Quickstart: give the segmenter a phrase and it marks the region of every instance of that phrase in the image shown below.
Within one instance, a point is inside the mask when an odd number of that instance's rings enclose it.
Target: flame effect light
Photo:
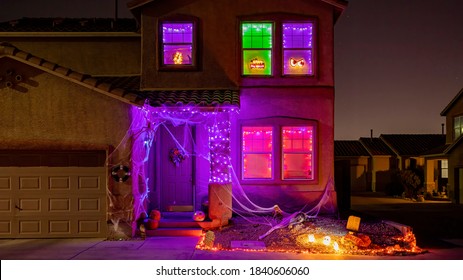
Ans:
[[[308,242],[313,243],[315,242],[315,238],[313,234],[309,234],[308,237]]]

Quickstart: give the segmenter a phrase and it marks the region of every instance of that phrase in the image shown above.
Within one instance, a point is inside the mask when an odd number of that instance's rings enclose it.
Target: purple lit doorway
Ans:
[[[194,174],[193,141],[195,138],[195,129],[191,127],[183,125],[177,126],[166,125],[166,127],[161,127],[160,132],[160,158],[159,163],[160,167],[159,171],[160,195],[160,208],[162,212],[192,212],[194,209],[194,193],[195,195],[194,184],[195,178]]]

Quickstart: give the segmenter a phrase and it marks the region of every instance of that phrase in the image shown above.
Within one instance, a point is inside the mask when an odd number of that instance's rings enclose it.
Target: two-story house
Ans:
[[[463,128],[463,88],[444,109],[440,114],[446,118],[446,147],[440,155],[444,157],[445,167],[448,178],[447,191],[450,199],[455,203],[459,204],[463,202],[463,150],[462,142]]]
[[[64,237],[73,227],[89,229],[83,236],[91,236],[91,231],[100,232],[105,222],[104,212],[115,227],[126,221],[134,232],[137,218],[155,208],[166,214],[170,212],[195,212],[207,204],[211,227],[226,224],[234,211],[240,214],[271,212],[276,204],[285,212],[317,210],[314,212],[336,213],[337,207],[334,179],[334,65],[333,48],[334,24],[347,5],[344,0],[298,0],[290,1],[268,0],[168,1],[136,0],[128,4],[141,27],[141,76],[127,78],[120,75],[90,76],[34,56],[32,48],[26,52],[4,43],[0,58],[12,65],[0,69],[4,75],[2,91],[14,107],[2,108],[10,122],[19,122],[3,141],[7,148],[2,165],[12,170],[0,174],[0,201],[11,219],[0,226],[5,236],[46,236],[42,228]],[[62,213],[75,206],[80,216],[93,211],[100,214],[86,222],[64,219]],[[38,162],[18,166],[13,159],[20,154],[36,156]],[[51,165],[48,153],[39,153],[44,149],[63,155],[62,164]],[[106,159],[85,162],[85,154],[89,151],[101,150],[95,154]],[[18,120],[15,116],[23,106],[34,108]],[[34,219],[23,210],[27,205],[29,211],[40,213],[42,218]],[[13,81],[22,68],[30,69],[17,82]],[[72,156],[76,150],[82,166],[76,165]],[[16,94],[22,86],[27,94]],[[57,211],[38,211],[43,207]],[[100,57],[95,50],[95,64]],[[77,196],[76,202],[66,196]],[[16,219],[23,214],[27,219]],[[59,169],[65,167],[66,175]],[[75,188],[74,193],[66,190]]]

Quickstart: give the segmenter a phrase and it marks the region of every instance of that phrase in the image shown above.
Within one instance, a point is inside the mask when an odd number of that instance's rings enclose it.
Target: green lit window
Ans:
[[[242,60],[243,69],[242,71],[243,75],[272,75],[272,52],[273,30],[273,23],[255,22],[245,22],[241,24],[242,36]]]

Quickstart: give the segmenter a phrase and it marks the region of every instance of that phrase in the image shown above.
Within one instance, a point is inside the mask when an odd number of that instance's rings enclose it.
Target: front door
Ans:
[[[161,211],[168,212],[188,212],[193,211],[194,199],[193,155],[191,155],[193,150],[193,128],[183,125],[181,126],[167,126],[161,128],[160,163],[161,173],[160,175]]]

